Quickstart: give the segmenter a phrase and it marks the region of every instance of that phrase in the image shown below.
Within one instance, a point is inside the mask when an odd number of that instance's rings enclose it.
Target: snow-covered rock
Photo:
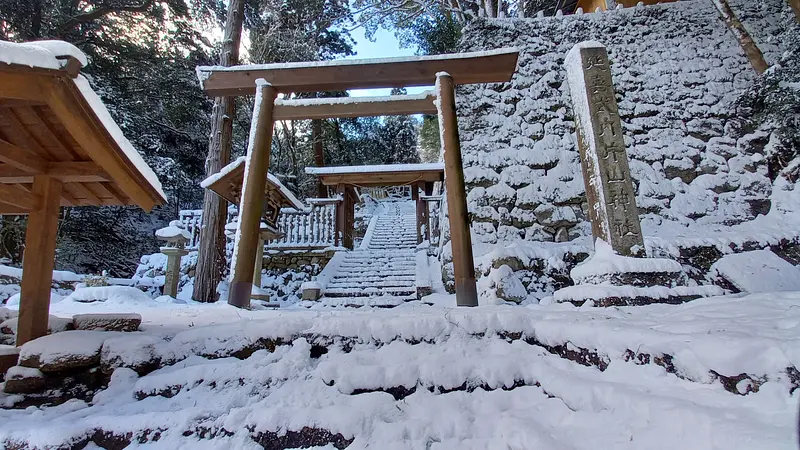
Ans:
[[[739,291],[751,293],[785,291],[800,291],[800,269],[792,265],[769,250],[758,250],[724,256],[711,267],[711,276],[721,276],[733,285]]]
[[[116,335],[115,333],[99,331],[79,331],[75,330],[45,336],[24,344],[20,350],[19,365],[38,369],[46,373],[93,366],[100,362],[100,351],[105,340]]]
[[[135,313],[117,313],[105,314],[78,314],[73,317],[73,325],[76,330],[88,330],[111,331],[129,332],[136,331],[141,323],[142,319],[142,315]]]

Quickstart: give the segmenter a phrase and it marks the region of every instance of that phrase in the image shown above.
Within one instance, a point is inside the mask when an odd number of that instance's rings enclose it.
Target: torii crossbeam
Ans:
[[[429,113],[437,113],[444,152],[445,178],[457,301],[458,306],[477,306],[477,294],[455,102],[455,86],[459,84],[509,82],[516,68],[519,52],[510,48],[483,52],[402,58],[313,62],[225,67],[199,67],[197,71],[204,90],[210,95],[219,96],[256,94],[240,207],[240,216],[232,260],[231,281],[228,303],[238,307],[249,307],[253,284],[252,269],[263,206],[262,198],[267,177],[274,122],[278,120],[287,120]],[[327,91],[372,88],[422,86],[435,84],[435,91],[419,95],[352,99],[276,100],[278,93]]]

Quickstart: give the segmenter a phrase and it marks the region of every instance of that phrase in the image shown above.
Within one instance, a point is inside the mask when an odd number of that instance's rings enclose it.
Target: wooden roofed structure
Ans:
[[[426,113],[438,113],[444,151],[444,170],[454,267],[457,305],[477,306],[477,295],[455,103],[455,86],[459,84],[509,82],[516,69],[518,51],[510,48],[493,51],[431,56],[359,60],[346,60],[224,67],[198,67],[197,72],[203,88],[211,96],[247,95],[255,93],[256,97],[240,205],[240,217],[235,245],[228,302],[233,306],[248,307],[253,288],[253,266],[263,202],[261,198],[267,178],[274,122],[278,120],[312,119]],[[297,100],[277,99],[278,93],[337,91],[353,89],[424,86],[433,84],[436,88],[432,94],[370,98]],[[337,190],[346,198],[353,198],[352,187],[338,183]]]
[[[444,181],[445,164],[441,163],[427,163],[421,164],[377,165],[324,167],[305,167],[305,173],[316,175],[325,186],[332,186],[343,199],[345,207],[337,209],[336,232],[342,235],[342,246],[352,248],[353,242],[354,206],[349,203],[357,200],[354,191],[354,187],[407,186],[411,187],[412,198],[415,202],[417,239],[418,244],[425,240],[430,240],[430,231],[426,225],[429,221],[427,203],[420,192],[428,196],[433,193],[434,183]]]
[[[0,214],[29,214],[26,234],[17,345],[40,336],[47,332],[50,290],[56,243],[56,230],[60,206],[138,205],[147,211],[166,202],[166,197],[156,176],[125,137],[85,78],[78,73],[86,63],[86,57],[75,46],[59,41],[45,41],[23,44],[0,42]]]

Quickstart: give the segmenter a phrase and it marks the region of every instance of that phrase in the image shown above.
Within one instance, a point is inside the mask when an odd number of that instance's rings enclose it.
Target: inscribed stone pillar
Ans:
[[[594,238],[604,239],[619,255],[638,256],[644,253],[643,240],[635,198],[612,81],[608,55],[604,46],[598,42],[589,41],[576,44],[567,55],[565,63],[575,119],[576,132],[593,234]]]

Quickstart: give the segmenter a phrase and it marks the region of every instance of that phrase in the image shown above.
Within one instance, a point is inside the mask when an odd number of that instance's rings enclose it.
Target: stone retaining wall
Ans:
[[[498,19],[478,21],[464,31],[460,50],[473,51],[516,46],[521,51],[517,71],[510,83],[461,86],[456,93],[468,202],[476,260],[499,244],[527,241],[568,241],[591,236],[568,89],[565,79],[564,56],[575,43],[596,39],[608,48],[633,182],[645,237],[665,219],[682,226],[727,225],[750,220],[770,210],[772,187],[763,153],[770,134],[746,129],[734,102],[756,77],[733,34],[727,28],[710,0],[694,0],[589,14],[531,19]],[[775,62],[781,51],[777,37],[783,29],[782,13],[789,8],[784,0],[772,0],[756,3],[734,0],[733,7],[771,64]],[[442,253],[445,280],[452,277],[451,251],[447,242]]]

